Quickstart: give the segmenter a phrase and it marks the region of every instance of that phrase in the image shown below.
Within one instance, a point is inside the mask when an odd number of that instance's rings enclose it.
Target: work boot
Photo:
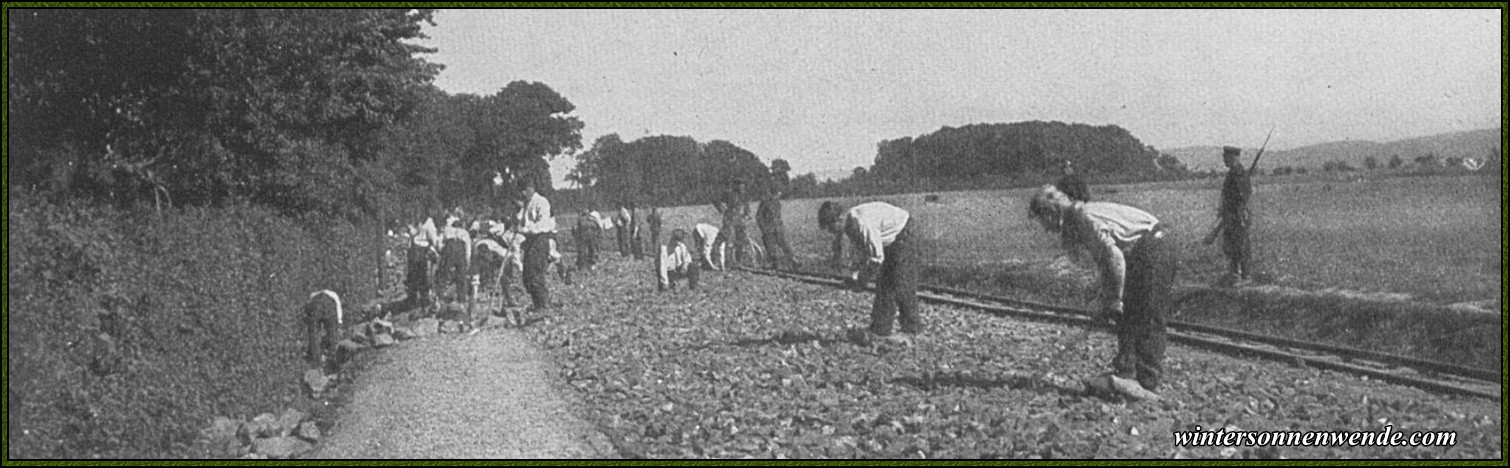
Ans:
[[[878,336],[877,339],[893,345],[905,347],[911,346],[913,342],[910,336],[900,333],[893,333],[891,334]]]
[[[1147,389],[1135,380],[1122,378],[1111,374],[1110,379],[1112,387],[1119,393],[1126,397],[1133,400],[1142,401],[1146,400],[1150,401],[1159,400],[1160,396],[1156,393]]]
[[[846,339],[851,342],[863,346],[867,346],[871,345],[873,336],[868,329],[861,327],[854,328],[846,329]]]
[[[1217,280],[1214,286],[1221,288],[1230,288],[1235,286],[1239,280],[1239,276],[1229,272]]]
[[[1117,322],[1120,314],[1105,312],[1101,312],[1093,316],[1093,323],[1096,325],[1111,329],[1116,329]]]
[[[1084,379],[1082,382],[1088,395],[1104,397],[1116,394],[1116,391],[1113,389],[1112,382],[1109,375],[1101,375]]]

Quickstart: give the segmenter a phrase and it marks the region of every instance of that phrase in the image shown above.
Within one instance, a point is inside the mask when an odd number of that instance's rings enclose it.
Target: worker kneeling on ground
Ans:
[[[659,247],[658,275],[659,279],[658,290],[674,289],[676,280],[686,278],[689,288],[694,290],[698,287],[700,267],[697,260],[693,258],[686,244],[686,232],[681,229],[675,229],[672,234],[670,245]]]
[[[1078,260],[1088,257],[1100,273],[1100,311],[1102,320],[1114,320],[1118,344],[1112,375],[1086,380],[1087,389],[1091,391],[1114,390],[1132,399],[1156,399],[1162,376],[1162,365],[1166,344],[1165,320],[1175,279],[1177,253],[1171,231],[1153,215],[1133,207],[1109,202],[1081,202],[1075,200],[1049,184],[1041,188],[1029,201],[1030,215],[1048,231],[1060,235],[1063,247],[1072,252],[1071,258]]]

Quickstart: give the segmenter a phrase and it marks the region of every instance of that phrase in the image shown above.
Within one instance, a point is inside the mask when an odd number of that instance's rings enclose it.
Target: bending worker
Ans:
[[[1114,320],[1118,345],[1112,373],[1105,377],[1087,380],[1086,387],[1093,390],[1114,390],[1132,399],[1156,399],[1162,376],[1162,362],[1166,348],[1165,317],[1171,304],[1171,292],[1175,278],[1177,251],[1170,231],[1151,214],[1129,206],[1107,202],[1078,202],[1049,184],[1031,198],[1029,206],[1030,215],[1048,231],[1059,235],[1063,246],[1071,251],[1075,259],[1089,258],[1100,275],[1100,312],[1104,320]]]
[[[846,209],[831,200],[820,205],[818,216],[820,228],[835,235],[833,258],[836,262],[842,260],[843,239],[847,238],[860,258],[855,263],[856,267],[846,280],[847,286],[860,290],[874,278],[876,285],[869,332],[878,338],[902,344],[908,344],[911,339],[893,334],[893,323],[900,314],[900,329],[904,334],[913,335],[921,332],[923,328],[918,312],[917,290],[920,255],[917,221],[904,209],[882,202],[870,202]]]

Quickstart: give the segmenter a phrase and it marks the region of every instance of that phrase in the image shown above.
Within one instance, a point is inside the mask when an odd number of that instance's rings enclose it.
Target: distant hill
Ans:
[[[1488,129],[1449,133],[1413,138],[1384,143],[1365,141],[1344,141],[1323,143],[1285,150],[1267,150],[1260,164],[1261,168],[1272,168],[1281,166],[1302,167],[1309,169],[1319,169],[1328,161],[1343,161],[1355,167],[1362,168],[1367,157],[1372,156],[1378,159],[1381,164],[1387,163],[1392,156],[1398,155],[1409,164],[1415,157],[1430,153],[1444,159],[1451,157],[1470,157],[1483,160],[1498,155],[1502,146],[1501,128]],[[1221,146],[1194,146],[1163,151],[1181,160],[1193,171],[1222,170]],[[1244,162],[1249,163],[1259,148],[1243,148]]]

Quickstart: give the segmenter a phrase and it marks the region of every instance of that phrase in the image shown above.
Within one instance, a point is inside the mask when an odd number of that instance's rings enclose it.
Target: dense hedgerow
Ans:
[[[9,204],[7,334],[9,389],[9,458],[154,458],[187,456],[195,435],[214,415],[247,416],[269,410],[273,401],[296,395],[303,364],[298,310],[310,291],[329,288],[341,294],[349,308],[374,297],[379,238],[367,229],[340,220],[282,218],[268,210],[243,206],[155,211],[121,211],[85,205],[56,205],[42,200],[12,198]]]

